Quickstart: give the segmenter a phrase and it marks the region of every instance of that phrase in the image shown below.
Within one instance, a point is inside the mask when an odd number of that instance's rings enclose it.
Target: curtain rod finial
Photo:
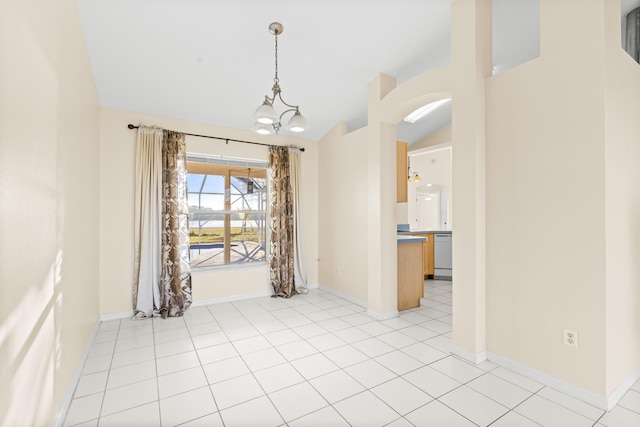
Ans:
[[[128,124],[128,129],[134,129],[139,127],[132,125],[134,124]]]

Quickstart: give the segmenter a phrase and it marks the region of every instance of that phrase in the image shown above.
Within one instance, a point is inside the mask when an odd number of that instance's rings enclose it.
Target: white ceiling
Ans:
[[[450,61],[450,0],[111,0],[77,0],[101,105],[108,107],[238,128],[251,128],[254,113],[272,87],[274,70],[274,38],[267,29],[272,21],[284,24],[284,32],[279,37],[279,75],[284,101],[299,106],[311,126],[310,130],[298,136],[317,141],[339,121],[347,121],[351,131],[367,124],[367,84],[380,72],[396,77],[399,83],[432,68],[447,66]],[[498,66],[510,66],[537,55],[538,0],[494,0],[494,36],[494,63]],[[412,143],[450,121],[450,106],[413,126],[398,126],[398,138]],[[622,0],[623,12],[630,10],[639,0]]]

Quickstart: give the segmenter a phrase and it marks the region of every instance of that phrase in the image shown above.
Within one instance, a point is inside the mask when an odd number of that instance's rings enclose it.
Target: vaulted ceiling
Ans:
[[[277,21],[284,25],[284,33],[278,37],[279,50],[278,65],[283,98],[288,103],[298,105],[310,123],[311,129],[297,136],[317,141],[339,121],[348,121],[351,131],[367,124],[367,84],[380,72],[396,77],[400,83],[429,69],[450,65],[450,32],[451,0],[90,0],[77,0],[101,105],[108,107],[238,128],[251,128],[255,110],[270,92],[274,75],[274,38],[268,31],[269,23]],[[493,0],[494,41],[493,58],[495,67],[508,67],[538,55],[538,0]],[[402,124],[398,129],[398,137],[411,143],[432,132],[451,120],[450,106],[444,108],[415,125]],[[630,10],[639,0],[622,0],[623,12]]]

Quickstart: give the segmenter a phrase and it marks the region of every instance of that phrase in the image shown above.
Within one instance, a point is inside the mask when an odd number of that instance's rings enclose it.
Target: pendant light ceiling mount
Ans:
[[[283,24],[274,22],[269,25],[269,32],[274,35],[275,41],[275,70],[274,83],[272,87],[273,96],[266,95],[262,104],[255,110],[255,123],[251,129],[260,134],[265,134],[278,133],[282,126],[282,119],[286,113],[293,113],[287,124],[286,128],[294,132],[302,132],[308,129],[307,122],[304,116],[300,113],[299,106],[286,103],[282,97],[282,90],[279,84],[278,71],[278,35],[282,34],[283,30]],[[278,116],[278,115],[273,105],[277,98],[288,108]]]
[[[274,22],[269,25],[269,30],[271,34],[276,36],[282,33],[283,31],[283,26],[281,23],[277,22]]]

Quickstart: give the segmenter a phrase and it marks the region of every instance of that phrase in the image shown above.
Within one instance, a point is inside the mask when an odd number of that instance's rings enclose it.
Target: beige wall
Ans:
[[[341,123],[317,143],[279,137],[275,142],[302,145],[304,225],[309,282],[322,284],[366,303],[374,296],[377,312],[389,310],[395,282],[387,279],[395,264],[395,245],[388,244],[395,222],[394,177],[383,155],[395,140],[391,129],[402,117],[420,105],[455,94],[452,138],[454,149],[454,184],[462,183],[462,192],[456,187],[456,223],[454,268],[468,273],[454,276],[454,341],[472,354],[486,350],[600,395],[609,395],[640,363],[639,233],[638,133],[640,70],[619,48],[619,3],[602,0],[541,1],[541,57],[487,80],[485,118],[482,82],[467,73],[482,70],[481,45],[468,45],[478,31],[474,1],[457,0],[453,4],[454,33],[453,46],[466,52],[454,57],[453,69],[431,70],[398,86],[378,84],[378,98],[369,97],[369,126],[349,134]],[[49,425],[63,400],[98,316],[131,311],[133,231],[133,170],[135,131],[127,130],[126,123],[156,125],[174,130],[252,140],[260,138],[246,131],[110,109],[99,108],[74,1],[68,0],[51,5],[29,1],[3,3],[0,18],[0,196],[0,366],[0,425]],[[200,302],[267,291],[267,268],[257,268],[194,272],[194,300]],[[189,138],[189,151],[259,159],[263,154],[246,146]],[[580,349],[562,345],[562,328],[579,331]],[[486,266],[486,343],[484,336]],[[373,135],[376,153],[368,153]],[[469,63],[462,64],[456,59],[467,55]],[[483,132],[486,123],[486,164]],[[460,103],[464,89],[470,96]]]
[[[452,68],[428,71],[385,93],[379,100],[369,98],[370,121],[366,129],[348,135],[343,127],[328,134],[320,145],[320,209],[321,229],[342,230],[320,235],[320,283],[341,283],[331,269],[350,261],[354,256],[338,250],[349,242],[331,202],[347,196],[353,187],[343,186],[351,175],[325,170],[324,165],[357,165],[363,155],[343,149],[345,141],[358,141],[370,150],[372,126],[377,126],[381,135],[386,133],[384,125],[397,123],[405,113],[422,104],[454,94],[452,127],[454,200],[456,231],[454,235],[454,342],[466,357],[480,357],[485,352],[559,381],[585,391],[587,398],[606,397],[639,365],[638,320],[639,297],[633,286],[638,280],[635,213],[637,197],[635,163],[639,151],[630,145],[637,140],[639,104],[635,99],[638,66],[625,58],[605,58],[605,26],[614,35],[619,34],[619,5],[602,0],[556,2],[549,0],[541,1],[541,57],[491,78],[487,52],[488,3],[458,0],[452,4],[453,42]],[[580,345],[578,349],[563,345],[563,328],[578,330]],[[382,241],[380,233],[372,233],[369,219],[367,251]],[[350,295],[363,290],[364,284],[340,285],[336,288]],[[377,177],[368,161],[369,178],[379,179],[385,172],[382,164]],[[354,266],[364,270],[365,262],[355,257]],[[322,266],[323,259],[333,251],[329,266]],[[369,291],[373,274],[382,274],[368,268]],[[581,9],[581,20],[574,19],[576,9]],[[567,32],[567,22],[576,27]],[[614,56],[621,56],[618,44]]]
[[[600,0],[591,1],[541,2],[541,55],[538,59],[494,77],[488,84],[487,162],[487,346],[490,351],[601,396],[608,396],[640,363],[638,313],[640,298],[636,289],[639,280],[637,230],[638,170],[637,166],[640,103],[633,95],[640,87],[639,66],[625,58],[619,44],[619,5]],[[579,349],[562,345],[563,328],[579,331]],[[572,19],[578,6],[581,11],[581,20]],[[614,41],[605,46],[605,30]],[[567,22],[576,26],[568,31]]]
[[[487,204],[487,346],[490,351],[595,392],[603,393],[604,365],[604,202],[603,125],[602,88],[585,91],[598,77],[586,71],[581,78],[576,78],[573,60],[561,66],[545,62],[544,52],[539,61],[515,68],[493,78],[488,87]],[[580,350],[562,345],[563,328],[576,330],[580,335]],[[558,92],[565,92],[565,102],[552,102]],[[530,80],[533,84],[521,85],[523,80]]]
[[[367,234],[367,164],[364,154],[366,150],[366,133],[364,128],[346,135],[346,124],[342,122],[320,140],[318,162],[321,166],[318,171],[318,228],[320,232],[318,244],[319,250],[319,284],[328,287],[365,303],[368,299]]]
[[[442,144],[450,144],[452,140],[452,124],[448,124],[433,133],[422,139],[413,144],[409,147],[410,151],[415,151],[417,150]]]
[[[367,305],[369,313],[375,317],[382,318],[397,316],[396,225],[396,148],[395,125],[383,119],[384,110],[380,108],[380,101],[395,88],[395,79],[381,74],[369,84],[369,109],[368,126],[347,134],[346,123],[337,124],[319,143],[319,231],[319,256],[320,260],[319,279],[321,284]]]
[[[344,123],[339,124],[319,141],[319,256],[320,260],[319,283],[366,304],[371,314],[377,317],[397,316],[397,270],[396,219],[405,216],[396,202],[396,141],[395,126],[408,113],[425,104],[451,96],[451,76],[448,69],[433,69],[397,86],[394,78],[380,74],[369,83],[368,125],[349,134]]]
[[[119,110],[103,108],[101,113],[100,180],[101,219],[100,261],[101,265],[100,286],[100,311],[102,315],[121,314],[132,311],[131,295],[133,272],[133,232],[135,145],[136,131],[127,129],[127,123],[155,126],[190,133],[275,144],[294,144],[305,148],[305,152],[301,153],[301,200],[307,272],[309,284],[314,285],[318,283],[317,260],[317,143],[301,139],[282,137],[261,137],[247,130],[232,129],[192,122]],[[192,281],[194,304],[241,296],[269,293],[268,265],[262,265],[245,268],[224,268],[192,271]],[[268,161],[268,147],[230,142],[227,146],[224,141],[187,136],[187,150],[191,153]]]
[[[640,123],[638,119],[640,112],[640,66],[620,48],[619,9],[611,6],[605,28],[606,32],[605,129],[605,240],[606,256],[605,260],[606,278],[605,308],[606,328],[606,394],[612,393],[630,373],[640,365],[640,274],[640,175]]]
[[[0,426],[51,425],[63,402],[98,318],[98,172],[99,110],[96,91],[74,0],[56,2],[6,1],[2,3],[0,16],[0,159],[0,338]]]

